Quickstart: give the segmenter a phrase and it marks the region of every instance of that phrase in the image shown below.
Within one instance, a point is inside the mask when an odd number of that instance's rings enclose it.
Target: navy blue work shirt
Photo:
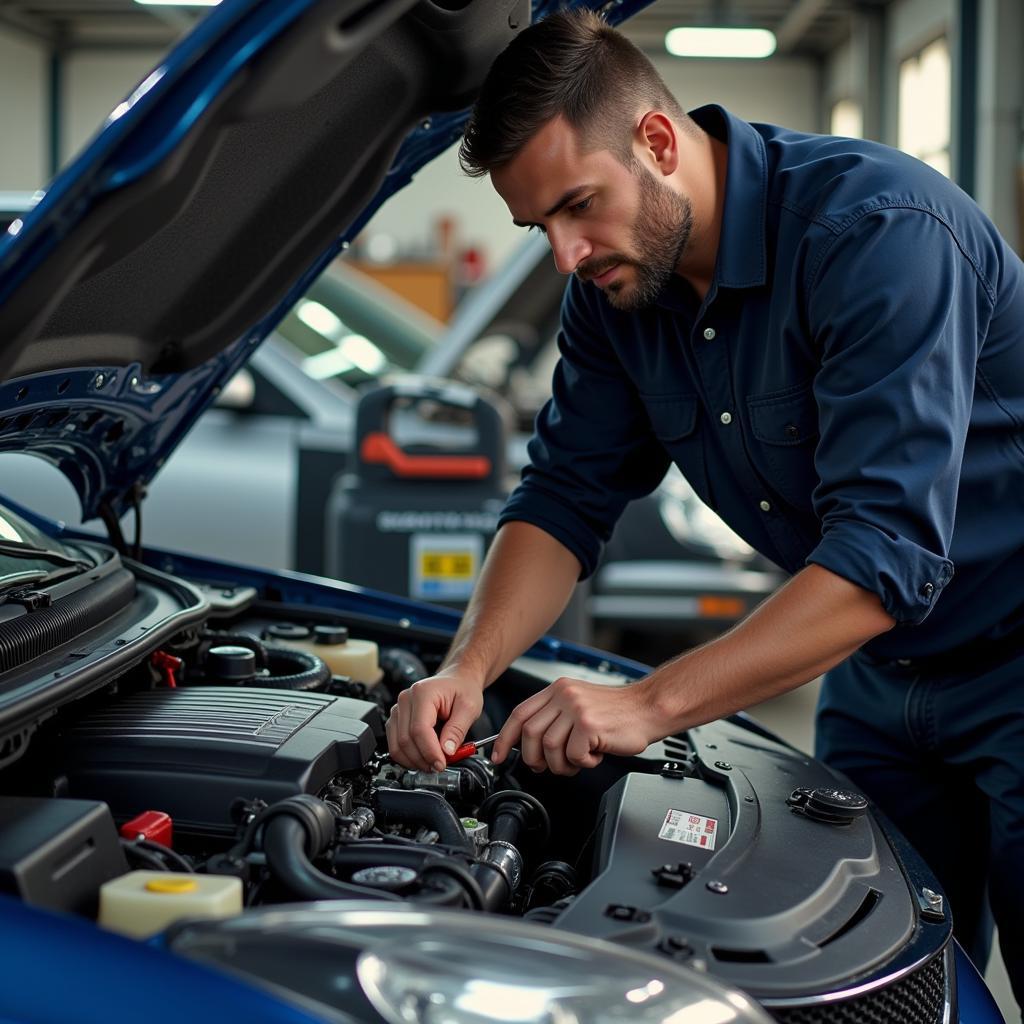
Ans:
[[[753,547],[791,573],[813,562],[875,594],[899,625],[867,646],[879,657],[919,657],[1006,635],[1024,624],[1024,266],[969,197],[939,173],[898,151],[870,142],[807,134],[737,119],[716,105],[690,115],[729,147],[724,214],[714,278],[704,301],[676,274],[651,307],[631,314],[615,310],[596,286],[571,278],[565,296],[553,395],[540,414],[529,450],[531,461],[500,519],[528,521],[550,533],[576,556],[588,576],[625,503],[654,489],[673,460],[701,498]]]

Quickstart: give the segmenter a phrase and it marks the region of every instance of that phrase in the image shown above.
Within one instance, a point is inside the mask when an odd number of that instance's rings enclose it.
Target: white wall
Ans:
[[[109,114],[157,64],[163,55],[162,50],[125,52],[120,51],[86,50],[71,52],[64,61],[63,74],[62,103],[61,161],[64,165],[95,133]]]
[[[0,30],[0,148],[0,190],[35,190],[48,179],[48,120],[49,114],[48,91],[48,52],[44,44],[22,35]]]
[[[390,234],[402,249],[428,249],[433,238],[435,221],[442,213],[456,217],[461,244],[472,244],[484,249],[490,270],[496,268],[522,238],[523,231],[512,226],[510,215],[487,179],[471,179],[460,173],[455,146],[421,171],[414,184],[388,201],[366,230]],[[819,130],[817,119],[818,86],[815,66],[811,61],[778,57],[765,62],[733,60],[677,60],[666,56],[653,61],[685,109],[690,109],[709,102],[720,103],[744,119],[777,123],[801,130]]]
[[[655,66],[686,110],[708,103],[719,103],[746,120],[769,122],[804,131],[819,131],[818,104],[819,85],[815,63],[807,59],[775,57],[768,60],[723,60],[677,59],[666,56],[653,58]]]
[[[824,108],[826,116],[836,102],[843,99],[860,100],[861,85],[855,74],[855,63],[856,57],[853,40],[848,40],[830,54],[825,63],[823,88],[824,100]]]

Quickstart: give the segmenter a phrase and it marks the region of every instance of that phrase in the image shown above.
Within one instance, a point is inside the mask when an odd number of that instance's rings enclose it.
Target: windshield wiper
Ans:
[[[84,570],[93,568],[93,564],[83,559],[77,559],[58,551],[34,546],[25,543],[6,540],[0,540],[0,555],[24,558],[33,558],[45,560],[59,566],[75,567]]]

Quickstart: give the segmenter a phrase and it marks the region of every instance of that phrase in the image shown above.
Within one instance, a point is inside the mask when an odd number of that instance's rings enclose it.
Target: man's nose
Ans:
[[[556,267],[559,272],[566,275],[573,273],[579,265],[591,255],[592,247],[586,239],[578,234],[563,230],[557,232],[549,230],[549,239]]]

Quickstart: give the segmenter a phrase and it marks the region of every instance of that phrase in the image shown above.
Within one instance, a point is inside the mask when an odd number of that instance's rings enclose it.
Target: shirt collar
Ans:
[[[766,255],[765,230],[767,191],[767,158],[763,139],[751,124],[736,117],[719,105],[707,105],[688,112],[699,126],[728,145],[728,158],[723,218],[715,276],[717,285],[734,288],[756,287],[764,284],[766,279]]]

